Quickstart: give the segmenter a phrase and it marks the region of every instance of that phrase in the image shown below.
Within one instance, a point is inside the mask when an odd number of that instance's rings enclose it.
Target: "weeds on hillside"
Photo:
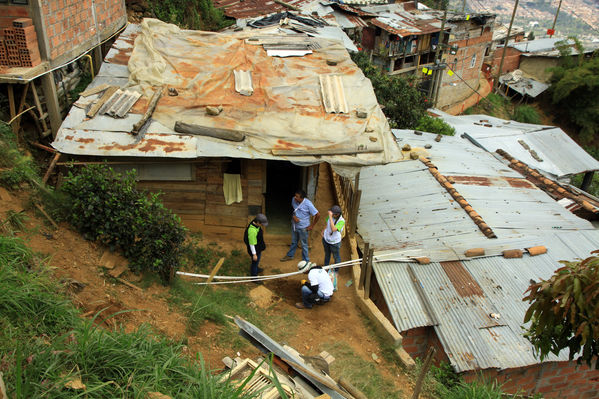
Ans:
[[[17,138],[8,124],[0,121],[0,185],[4,186],[11,189],[19,189],[23,183],[29,183],[33,180],[38,179],[38,169],[33,159],[29,156],[23,155],[17,146]]]
[[[235,399],[257,398],[261,393],[245,394],[243,389],[248,380],[233,383],[207,369],[199,355],[193,360],[183,354],[183,346],[155,334],[146,326],[128,334],[122,330],[108,331],[96,325],[95,320],[85,321],[79,318],[76,310],[68,300],[59,294],[61,287],[49,277],[43,265],[36,264],[34,255],[20,238],[0,236],[0,366],[9,397],[22,398],[102,398],[125,397],[146,398],[150,392],[159,392],[174,398]]]
[[[521,105],[516,107],[515,107],[512,118],[516,121],[524,123],[535,124],[541,124],[541,118],[536,109],[531,106],[527,105]]]
[[[324,344],[324,349],[333,355],[336,359],[331,366],[331,373],[337,375],[341,375],[348,379],[352,384],[369,398],[386,399],[396,398],[404,396],[401,390],[396,389],[393,384],[382,376],[372,361],[367,361],[358,356],[346,343],[330,341]]]

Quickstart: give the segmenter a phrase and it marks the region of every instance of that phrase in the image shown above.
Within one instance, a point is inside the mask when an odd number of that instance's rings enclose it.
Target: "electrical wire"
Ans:
[[[263,276],[213,276],[213,280],[225,280],[223,281],[216,281],[193,283],[196,285],[212,285],[233,284],[253,282],[252,283],[270,280],[285,278],[300,274],[304,272],[297,270],[299,271]],[[416,262],[415,258],[405,257],[397,257],[396,255],[401,254],[401,252],[392,252],[374,256],[374,260],[380,262],[388,261],[403,262]],[[362,258],[361,258],[321,267],[325,270],[335,269],[345,267],[358,265],[362,263]],[[179,271],[175,274],[183,276],[208,279],[211,276],[207,274],[199,274]]]

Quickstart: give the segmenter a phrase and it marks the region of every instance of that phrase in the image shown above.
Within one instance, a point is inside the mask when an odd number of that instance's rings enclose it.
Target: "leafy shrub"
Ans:
[[[541,120],[540,116],[536,110],[532,107],[528,105],[522,105],[515,108],[513,119],[516,121],[524,123],[537,124],[541,124]]]
[[[122,175],[104,165],[91,165],[83,168],[76,174],[70,172],[61,189],[69,196],[70,213],[67,218],[87,239],[99,241],[112,247],[119,247],[127,258],[131,269],[135,271],[150,271],[157,272],[165,284],[170,280],[170,271],[179,264],[180,248],[185,239],[186,230],[181,224],[180,219],[160,203],[158,194],[146,194],[135,189],[135,172]]]
[[[15,135],[12,131],[11,127],[3,122],[0,122],[0,184],[8,188],[16,189],[23,183],[38,179],[38,170],[32,158],[28,156],[24,156],[19,150],[16,144],[17,140]]]
[[[156,17],[164,22],[173,23],[183,28],[199,30],[216,31],[231,25],[235,22],[226,18],[222,10],[215,8],[211,0],[150,0],[149,2]]]
[[[442,387],[441,390],[440,397],[447,399],[503,399],[505,395],[500,386],[496,381],[490,382],[483,383],[479,382],[465,383],[461,382],[449,388]]]
[[[447,123],[440,118],[436,118],[426,115],[421,118],[416,126],[416,130],[424,131],[425,132],[434,133],[451,136],[455,135],[455,129]]]
[[[427,107],[427,103],[423,94],[418,91],[413,80],[387,75],[369,61],[369,56],[363,52],[358,52],[351,55],[353,60],[371,82],[378,101],[384,108],[383,112],[388,119],[392,128],[411,129],[415,129],[419,121],[425,114]]]

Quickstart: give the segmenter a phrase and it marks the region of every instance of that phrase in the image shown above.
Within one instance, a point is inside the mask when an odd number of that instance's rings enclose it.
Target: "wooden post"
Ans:
[[[14,94],[13,85],[8,83],[7,87],[9,104],[10,115],[10,119],[13,119],[16,115],[16,111]],[[13,132],[15,132],[14,127],[13,128]]]
[[[347,380],[343,377],[340,377],[337,382],[343,388],[348,392],[356,399],[368,399],[362,392],[355,387]]]
[[[34,81],[33,80],[30,82],[35,105],[37,109],[38,118],[41,124],[42,128],[42,133],[41,137],[46,137],[51,134],[51,130],[47,128],[46,120],[47,114],[44,113],[41,104]]]
[[[364,248],[362,259],[360,275],[360,279],[358,287],[359,289],[363,289],[365,280],[365,273],[368,260],[369,247],[369,243],[367,242],[366,241]]]
[[[225,259],[224,257],[221,257],[212,271],[206,283],[210,283],[213,279],[216,274],[222,265],[224,263]]]
[[[41,77],[42,81],[42,87],[50,120],[50,124],[52,132],[52,137],[55,138],[58,131],[61,125],[62,121],[56,86],[54,82],[53,71],[45,74]]]
[[[350,235],[354,237],[357,227],[357,221],[362,190],[358,190],[355,194],[355,197],[353,202],[353,206],[350,224]]]
[[[42,180],[42,183],[45,184],[48,180],[50,176],[52,171],[55,167],[61,155],[61,153],[60,152],[56,152]]]
[[[25,108],[25,103],[27,94],[29,87],[29,82],[28,82],[24,85],[22,94],[19,102],[19,106],[17,110],[17,114],[15,116],[20,114]],[[16,120],[13,123],[12,128],[13,126],[13,131],[17,135],[17,139],[18,141],[18,133],[20,129],[20,126],[21,116],[18,116]]]
[[[433,357],[436,351],[435,347],[430,347],[427,353],[425,361],[419,375],[413,392],[412,399],[418,399],[422,386],[423,380],[429,369],[431,365]]]
[[[93,49],[92,53],[93,63],[96,76],[97,75],[103,61],[102,49],[102,45],[98,45]]]
[[[372,275],[373,271],[372,262],[373,264],[373,258],[374,248],[370,248],[369,250],[368,257],[368,261],[366,267],[366,273],[364,285],[364,299],[369,299],[370,294],[371,282]]]

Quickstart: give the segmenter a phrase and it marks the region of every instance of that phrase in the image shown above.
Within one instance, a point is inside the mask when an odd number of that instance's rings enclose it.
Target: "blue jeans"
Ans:
[[[329,265],[331,254],[331,252],[334,258],[336,264],[341,262],[340,252],[341,242],[334,244],[327,243],[323,237],[322,241],[324,250],[324,266]],[[335,271],[338,271],[338,268],[335,268]]]
[[[287,254],[287,256],[293,258],[299,241],[302,245],[302,259],[305,261],[309,261],[308,242],[308,231],[304,228],[301,229],[296,227],[294,231],[292,228],[292,240],[290,249]]]
[[[310,299],[310,295],[312,294],[312,290],[308,287],[304,285],[301,288],[301,292],[303,305],[307,308],[312,308],[313,304],[313,303]],[[317,294],[322,300],[326,302],[326,301],[330,300],[330,296],[326,296],[319,290],[318,289]]]
[[[261,252],[257,252],[256,255],[257,255],[257,259],[255,262],[250,254],[250,257],[251,261],[250,274],[252,276],[257,276],[258,274],[259,263],[261,258]]]

